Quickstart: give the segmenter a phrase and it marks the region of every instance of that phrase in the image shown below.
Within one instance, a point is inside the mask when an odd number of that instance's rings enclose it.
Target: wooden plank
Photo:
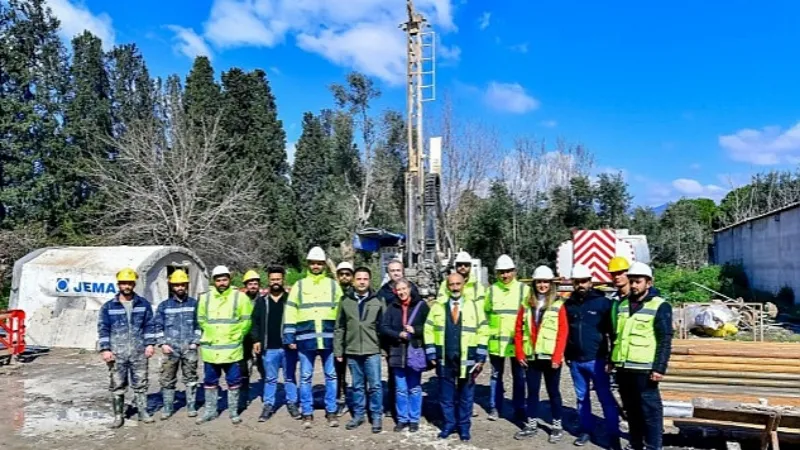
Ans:
[[[795,360],[800,359],[800,351],[780,350],[761,350],[754,348],[727,348],[722,347],[718,348],[709,348],[705,349],[695,348],[673,348],[672,355],[694,355],[727,357],[748,358],[764,358],[787,359]]]
[[[700,362],[686,361],[678,360],[669,362],[669,372],[672,373],[674,369],[697,370],[713,370],[737,372],[755,372],[772,373],[795,374],[800,374],[800,365],[797,361],[785,360],[789,364],[785,365],[771,365],[753,362],[748,359],[738,359],[738,363]]]
[[[694,407],[693,418],[703,419],[727,422],[747,423],[766,426],[772,418],[777,415],[775,412],[756,412],[736,410],[718,409]]]
[[[800,381],[800,373],[753,372],[741,371],[736,369],[726,370],[695,370],[695,368],[676,368],[670,367],[668,376],[695,377],[706,377],[718,379],[743,379],[766,380]]]
[[[796,381],[784,380],[749,379],[739,378],[715,378],[680,376],[667,374],[664,378],[664,382],[677,383],[684,383],[733,386],[764,387],[791,388],[795,388],[799,385]]]
[[[740,395],[744,394],[768,398],[781,397],[796,398],[800,398],[800,391],[796,388],[786,388],[764,387],[748,386],[745,390],[740,386],[732,385],[710,385],[706,383],[676,383],[662,382],[660,387],[662,391],[692,392],[710,395],[712,394],[723,393]]]
[[[692,402],[701,399],[710,399],[733,402],[741,404],[759,404],[760,399],[765,398],[770,406],[796,407],[800,407],[800,395],[793,397],[766,394],[761,396],[753,395],[749,390],[745,391],[736,386],[736,392],[709,392],[707,387],[700,392],[683,389],[679,391],[667,390],[662,386],[661,392],[663,400]],[[795,428],[791,425],[790,428]]]

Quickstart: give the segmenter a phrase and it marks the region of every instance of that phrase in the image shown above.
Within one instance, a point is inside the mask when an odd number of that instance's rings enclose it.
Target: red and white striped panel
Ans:
[[[613,258],[617,251],[617,239],[614,230],[606,229],[601,230],[575,230],[573,237],[573,264],[582,264],[589,268],[592,273],[595,280],[601,282],[611,282],[611,277],[607,270],[608,264],[611,258]]]

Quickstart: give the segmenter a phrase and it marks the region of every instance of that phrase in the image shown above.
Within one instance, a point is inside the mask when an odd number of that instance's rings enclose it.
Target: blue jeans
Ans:
[[[408,368],[393,368],[396,390],[396,403],[397,419],[398,423],[419,423],[421,416],[422,399],[421,376],[421,372]]]
[[[494,355],[490,355],[490,359],[492,367],[492,372],[490,382],[489,409],[497,409],[501,414],[502,412],[505,392],[503,384],[503,378],[506,358],[511,360],[512,380],[513,385],[512,390],[512,400],[515,412],[518,413],[524,411],[525,391],[525,371],[514,358],[508,358]]]
[[[470,438],[471,419],[474,402],[474,392],[475,384],[471,376],[464,378],[459,378],[460,367],[454,367],[439,360],[437,368],[437,374],[439,378],[440,402],[444,419],[442,432],[449,435],[457,430],[462,438]]]
[[[218,387],[220,378],[224,370],[224,373],[228,389],[238,389],[241,382],[241,374],[239,362],[233,363],[216,364],[204,362],[204,387],[212,389]]]
[[[300,395],[301,411],[304,416],[309,416],[313,414],[313,401],[312,382],[314,370],[314,363],[317,356],[322,359],[325,378],[325,408],[327,413],[335,413],[337,410],[336,398],[337,382],[334,360],[333,351],[329,349],[324,349],[320,350],[312,350],[298,351],[301,375],[300,380],[300,387],[299,391]]]
[[[365,390],[365,383],[368,387],[368,393],[373,423],[382,419],[383,406],[381,373],[381,356],[380,354],[365,356],[358,356],[348,355],[347,359],[352,379],[352,396],[353,418],[364,418],[366,407]]]
[[[611,392],[609,375],[607,375],[605,362],[601,360],[580,362],[573,361],[568,364],[575,388],[577,403],[581,426],[581,433],[592,433],[594,429],[594,417],[591,410],[590,381],[593,385],[602,408],[605,420],[605,426],[609,437],[613,439],[619,437],[619,415],[617,406]]]
[[[279,370],[283,369],[284,385],[287,403],[296,405],[298,396],[296,378],[297,355],[296,351],[281,349],[267,349],[265,354],[262,358],[265,375],[263,395],[263,404],[275,406],[276,402],[276,395]]]

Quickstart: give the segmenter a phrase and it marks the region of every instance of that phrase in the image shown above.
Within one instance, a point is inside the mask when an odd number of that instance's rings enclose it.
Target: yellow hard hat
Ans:
[[[625,271],[630,268],[630,264],[628,260],[624,257],[620,256],[615,256],[609,261],[608,268],[608,272],[616,272]]]
[[[117,282],[137,282],[138,276],[135,270],[131,268],[125,268],[116,273],[116,278]]]
[[[189,283],[189,278],[186,272],[182,270],[178,269],[173,272],[170,276],[168,280],[170,284],[178,284]]]
[[[252,280],[259,280],[259,282],[261,278],[259,274],[259,273],[254,270],[249,270],[244,274],[243,281],[245,283]]]

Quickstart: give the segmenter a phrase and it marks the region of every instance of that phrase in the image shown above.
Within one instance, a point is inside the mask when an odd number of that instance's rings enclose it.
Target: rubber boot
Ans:
[[[205,401],[204,412],[202,416],[196,420],[196,423],[199,424],[213,420],[217,417],[218,399],[218,388],[214,387],[213,389],[205,388]]]
[[[197,415],[196,395],[197,391],[197,385],[186,386],[186,403],[187,407],[188,417],[196,417]]]
[[[238,405],[241,403],[239,402],[240,396],[240,389],[228,389],[228,407],[230,415],[231,422],[234,424],[238,424],[242,422],[242,420],[239,415]]]
[[[125,411],[124,395],[114,395],[112,399],[112,406],[114,417],[114,421],[107,426],[112,429],[116,429],[122,427],[124,424],[124,409]]]
[[[147,411],[147,393],[135,393],[136,402],[138,411],[138,415],[139,421],[148,424],[153,423],[154,419],[149,414]]]
[[[169,419],[173,415],[174,409],[175,389],[162,389],[162,393],[163,405],[161,414],[160,419],[165,420]]]
[[[239,409],[236,411],[240,413],[245,411],[249,405],[249,399],[250,385],[249,380],[244,380],[242,384],[238,390],[237,389],[238,394],[237,407]],[[230,390],[229,393],[230,396]]]

